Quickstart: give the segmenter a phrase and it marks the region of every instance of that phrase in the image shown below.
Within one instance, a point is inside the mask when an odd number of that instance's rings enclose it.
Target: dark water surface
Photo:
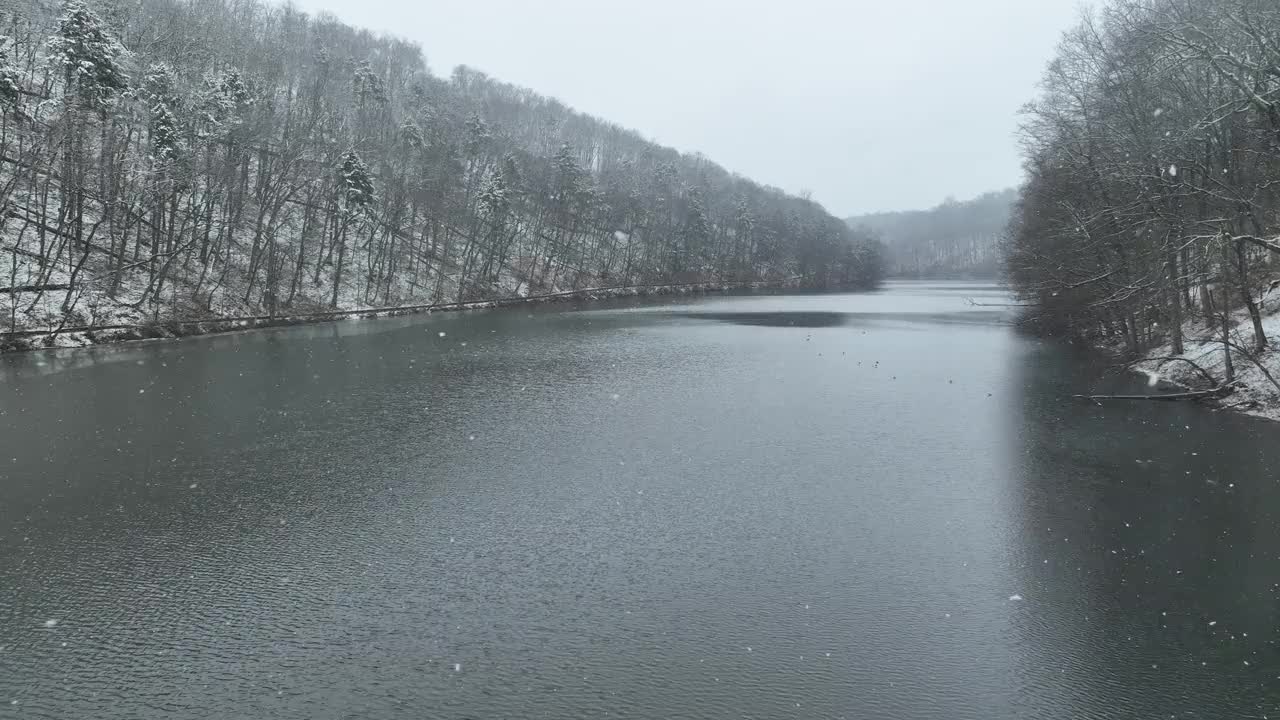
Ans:
[[[901,283],[875,295],[712,297],[666,306],[520,310],[348,323],[70,353],[14,356],[0,360],[0,716],[43,718],[939,718],[1280,718],[1280,426],[1178,404],[1088,405],[1069,395],[1107,387],[1069,348],[1017,337],[999,319],[994,288]]]

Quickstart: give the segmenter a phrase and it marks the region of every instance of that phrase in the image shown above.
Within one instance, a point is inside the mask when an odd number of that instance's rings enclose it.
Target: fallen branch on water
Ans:
[[[1228,386],[1220,386],[1209,390],[1188,392],[1147,395],[1094,395],[1090,396],[1080,395],[1072,396],[1078,399],[1086,399],[1092,401],[1114,400],[1127,401],[1167,401],[1200,399],[1226,396],[1232,389]]]
[[[966,297],[965,300],[968,305],[978,307],[1013,307],[1017,308],[1032,307],[1038,307],[1038,304],[1006,303],[985,303],[977,302],[973,297]]]

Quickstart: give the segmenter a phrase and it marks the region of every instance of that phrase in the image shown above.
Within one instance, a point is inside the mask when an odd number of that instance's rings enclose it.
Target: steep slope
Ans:
[[[557,101],[460,67],[446,80],[429,74],[418,46],[255,0],[143,0],[94,6],[75,0],[60,6],[36,0],[0,8],[7,36],[0,46],[0,346],[28,346],[24,330],[260,315],[274,316],[314,310],[499,298],[607,285],[692,282],[786,282],[816,288],[873,284],[880,274],[873,246],[818,205],[732,174],[699,156],[679,154],[610,123],[574,112]],[[83,343],[85,334],[40,333],[38,344]]]

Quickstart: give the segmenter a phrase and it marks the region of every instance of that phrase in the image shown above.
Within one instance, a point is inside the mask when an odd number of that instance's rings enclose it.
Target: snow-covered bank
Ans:
[[[424,313],[487,309],[516,305],[636,297],[692,294],[760,289],[783,289],[794,286],[792,281],[714,282],[602,287],[533,295],[515,296],[483,301],[372,307],[295,314],[259,315],[153,322],[113,322],[90,326],[30,329],[0,334],[0,353],[44,349],[71,348],[138,340],[173,338],[311,323],[327,322],[347,318],[372,318]]]
[[[1242,310],[1232,317],[1230,331],[1230,360],[1235,377],[1229,384],[1232,392],[1213,404],[1225,409],[1231,409],[1280,422],[1280,350],[1275,349],[1280,345],[1280,296],[1265,297],[1260,308],[1263,312],[1262,325],[1268,340],[1268,349],[1259,355],[1250,351],[1254,346],[1254,329],[1249,315]],[[1227,383],[1227,358],[1220,328],[1200,319],[1184,324],[1184,352],[1175,355],[1170,343],[1160,346],[1147,353],[1144,360],[1133,365],[1134,369],[1145,374],[1153,387],[1165,384],[1192,390],[1206,389]]]

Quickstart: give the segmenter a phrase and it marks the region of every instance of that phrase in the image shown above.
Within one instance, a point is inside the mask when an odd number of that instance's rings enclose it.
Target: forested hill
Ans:
[[[1277,272],[1280,262],[1280,4],[1255,0],[1199,0],[1195,2],[1111,0],[1064,35],[1057,55],[1045,72],[1041,94],[1026,110],[1022,132],[1028,170],[1012,229],[1009,262],[1011,281],[1028,302],[1038,304],[1037,320],[1049,329],[1125,345],[1134,354],[1167,339],[1175,355],[1183,351],[1184,330],[1200,338],[1206,330],[1232,349],[1217,358],[1225,365],[1226,386],[1232,381],[1233,361],[1246,368],[1262,366],[1231,359],[1231,352],[1265,353],[1270,346],[1265,315],[1275,309]],[[1279,388],[1270,375],[1264,382],[1269,390]],[[1227,332],[1243,316],[1245,327]]]
[[[850,227],[867,230],[879,235],[887,247],[888,271],[897,276],[938,278],[951,277],[991,278],[999,275],[1001,266],[1000,241],[1011,216],[1017,192],[1010,190],[988,193],[970,201],[960,202],[949,200],[930,210],[879,213],[847,218]]]
[[[461,67],[446,79],[430,74],[419,46],[281,6],[245,0],[151,0],[54,3],[20,0],[0,8],[0,344],[7,329],[87,325],[492,298],[588,287],[649,283],[775,281],[817,287],[872,285],[879,276],[876,247],[814,203],[729,173],[700,155],[682,155],[613,124],[575,112],[557,101]]]

